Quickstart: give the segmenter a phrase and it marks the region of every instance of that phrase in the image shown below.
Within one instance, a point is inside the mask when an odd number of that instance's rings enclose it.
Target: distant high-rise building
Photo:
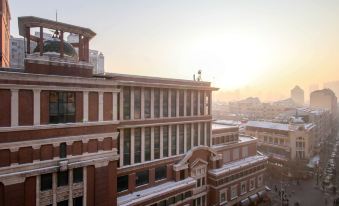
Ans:
[[[299,105],[303,105],[304,103],[304,90],[302,90],[299,86],[295,86],[291,91],[291,99],[296,103]]]
[[[24,67],[25,49],[25,42],[24,38],[20,37],[15,37],[11,36],[10,39],[10,67],[15,68],[19,68],[23,69]],[[30,46],[32,52],[37,45],[37,43],[33,41],[31,41]]]
[[[324,89],[320,90],[317,90],[311,93],[310,98],[310,105],[311,107],[315,107],[327,109],[333,114],[336,114],[337,110],[337,98],[333,91],[329,89]]]
[[[6,0],[0,0],[1,6],[0,5],[1,25],[1,38],[0,43],[1,49],[0,53],[1,63],[1,67],[9,67],[10,65],[10,53],[9,49],[10,39],[10,19],[11,19],[8,1]]]

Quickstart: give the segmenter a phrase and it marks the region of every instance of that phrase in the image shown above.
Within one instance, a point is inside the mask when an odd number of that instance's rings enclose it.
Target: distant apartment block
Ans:
[[[299,86],[295,86],[291,91],[291,98],[294,102],[300,106],[304,105],[304,90],[302,90]]]

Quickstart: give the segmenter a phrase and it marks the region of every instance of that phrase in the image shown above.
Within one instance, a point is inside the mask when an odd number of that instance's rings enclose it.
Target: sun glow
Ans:
[[[271,55],[270,54],[271,46],[258,38],[250,38],[247,36],[233,36],[229,35],[217,36],[214,35],[195,39],[192,44],[192,61],[197,63],[203,70],[203,74],[218,87],[228,89],[234,89],[248,85],[254,80],[264,73],[267,68],[268,70]],[[214,74],[213,76],[209,74]]]

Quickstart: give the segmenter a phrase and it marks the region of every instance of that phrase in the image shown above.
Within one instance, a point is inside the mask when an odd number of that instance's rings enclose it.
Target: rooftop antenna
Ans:
[[[55,15],[56,19],[56,22],[58,22],[58,10],[56,10],[56,17]]]

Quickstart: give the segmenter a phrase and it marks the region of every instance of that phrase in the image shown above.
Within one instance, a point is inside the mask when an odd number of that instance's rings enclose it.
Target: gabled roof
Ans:
[[[46,28],[51,29],[68,32],[76,34],[80,34],[90,39],[94,37],[97,34],[91,30],[92,29],[77,26],[60,22],[55,21],[32,16],[25,16],[21,17],[18,17],[19,34],[22,36],[25,36],[25,28],[28,27],[42,27]]]

